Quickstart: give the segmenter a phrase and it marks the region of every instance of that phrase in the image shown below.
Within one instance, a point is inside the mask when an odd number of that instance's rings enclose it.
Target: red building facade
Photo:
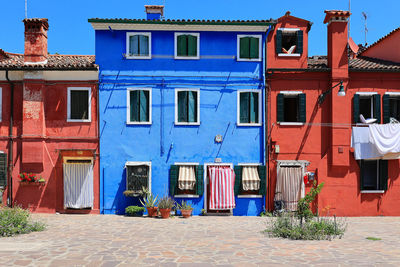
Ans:
[[[98,114],[98,92],[97,88],[98,70],[94,62],[94,56],[84,56],[48,54],[47,49],[47,32],[49,27],[47,19],[25,19],[25,54],[18,54],[8,53],[0,50],[0,79],[1,101],[0,148],[7,163],[6,181],[1,184],[4,188],[2,200],[4,204],[21,206],[35,212],[70,212],[99,213],[99,165],[98,161],[99,143]],[[87,191],[90,196],[90,202],[85,209],[69,209],[65,199],[66,169],[72,164],[89,164],[90,168],[90,190]],[[22,183],[19,177],[20,173],[31,173],[44,179],[44,183]]]
[[[400,215],[400,171],[398,159],[372,161],[356,160],[351,143],[352,127],[359,125],[359,114],[368,114],[379,123],[385,122],[389,109],[394,110],[400,88],[400,59],[396,43],[400,36],[398,29],[389,34],[361,52],[357,51],[349,52],[348,27],[349,11],[325,11],[328,37],[328,56],[307,57],[307,37],[311,24],[307,21],[292,16],[288,13],[279,19],[274,32],[269,35],[267,69],[268,109],[268,131],[269,171],[267,207],[272,210],[279,190],[277,186],[278,176],[291,168],[301,168],[299,174],[314,178],[319,183],[324,183],[324,187],[313,207],[321,214],[335,214],[339,216],[353,216]],[[366,179],[376,179],[377,187],[366,188]],[[312,186],[312,180],[305,184],[305,192]],[[345,96],[338,95],[338,90],[345,92]],[[303,50],[296,51],[299,45]],[[292,53],[286,53],[292,47]]]

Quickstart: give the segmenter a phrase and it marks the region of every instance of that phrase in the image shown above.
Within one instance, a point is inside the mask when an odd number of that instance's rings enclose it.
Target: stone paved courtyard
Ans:
[[[400,217],[379,217],[347,218],[348,229],[343,239],[336,239],[332,241],[292,241],[267,237],[261,233],[270,218],[252,217],[193,217],[188,219],[172,218],[167,220],[146,218],[137,218],[107,215],[57,215],[35,214],[33,218],[45,221],[48,225],[47,231],[7,238],[0,238],[0,266],[18,265],[31,266],[139,266],[143,265],[170,266],[200,266],[221,265],[230,266],[283,265],[298,266],[302,265],[343,266],[400,265]],[[368,236],[377,237],[383,239],[379,241],[366,240]]]

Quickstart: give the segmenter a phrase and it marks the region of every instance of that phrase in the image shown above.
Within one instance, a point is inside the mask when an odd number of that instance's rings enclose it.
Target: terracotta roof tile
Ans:
[[[92,18],[87,21],[91,23],[134,23],[157,24],[236,24],[242,24],[247,25],[256,24],[254,25],[261,24],[276,24],[276,20],[271,19],[267,20],[209,20],[191,19],[193,20],[187,19],[167,19],[155,20],[139,19],[117,18],[110,18],[106,19],[98,18]]]
[[[389,71],[400,72],[400,63],[390,62],[392,61],[387,61],[379,59],[364,57],[358,57],[353,59],[349,59],[349,70],[370,71]],[[327,56],[314,56],[309,58],[308,59],[308,69],[324,69],[328,68],[327,60]]]
[[[376,45],[393,34],[398,31],[400,31],[400,27],[399,27],[395,29],[391,31],[391,32],[377,40],[377,41],[368,46],[364,48],[362,52],[359,53],[361,54],[370,48]]]
[[[47,63],[43,64],[28,65],[24,64],[24,54],[6,53],[7,57],[2,59],[0,57],[0,69],[40,69],[63,70],[96,70],[97,66],[95,63],[95,56],[91,55],[59,55],[55,54],[49,55]]]

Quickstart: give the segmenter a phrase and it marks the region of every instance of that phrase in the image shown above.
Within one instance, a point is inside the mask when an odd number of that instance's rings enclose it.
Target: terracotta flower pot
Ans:
[[[165,219],[169,218],[171,209],[160,209],[161,216],[164,220]]]
[[[191,209],[187,209],[185,210],[180,210],[183,217],[184,218],[189,218],[191,216],[192,212],[192,211]]]
[[[148,217],[157,217],[157,213],[158,207],[147,207]]]

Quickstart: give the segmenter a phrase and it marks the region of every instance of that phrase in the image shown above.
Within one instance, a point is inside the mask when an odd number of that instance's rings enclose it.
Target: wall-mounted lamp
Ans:
[[[318,99],[318,103],[321,105],[324,101],[327,95],[331,93],[333,89],[339,86],[339,90],[337,95],[340,96],[344,96],[346,95],[343,84],[343,81],[340,81],[340,82],[332,87],[328,90],[324,92],[320,95],[319,95]]]

